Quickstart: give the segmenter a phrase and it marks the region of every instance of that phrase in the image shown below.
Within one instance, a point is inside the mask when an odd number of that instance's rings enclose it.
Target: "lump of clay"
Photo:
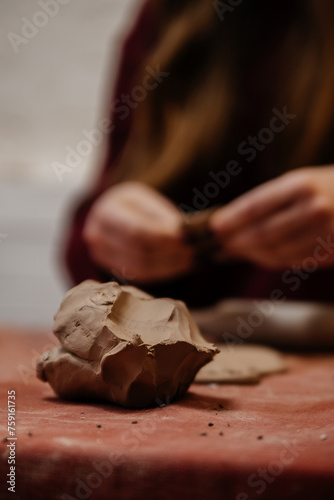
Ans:
[[[61,345],[43,354],[37,362],[37,376],[44,381],[48,381],[58,395],[66,399],[102,399],[127,407],[142,408],[164,403],[183,395],[193,380],[198,370],[212,359],[217,350],[212,344],[208,344],[202,337],[183,302],[166,299],[155,299],[149,295],[131,286],[121,286],[114,282],[103,284],[90,280],[82,283],[68,292],[55,316],[54,331]]]
[[[278,351],[264,346],[256,345],[234,345],[233,347],[222,344],[218,344],[219,352],[212,362],[200,370],[195,379],[196,383],[256,383],[260,381],[261,377],[271,374],[284,372],[286,369],[286,364]]]

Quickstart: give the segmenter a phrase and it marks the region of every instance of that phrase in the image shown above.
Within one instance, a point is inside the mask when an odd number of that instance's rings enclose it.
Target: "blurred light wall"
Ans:
[[[68,285],[59,257],[62,235],[68,219],[69,209],[77,197],[89,185],[98,165],[100,148],[94,145],[91,150],[77,156],[72,169],[61,176],[57,175],[57,165],[66,165],[66,156],[69,151],[76,151],[85,134],[93,129],[101,118],[108,116],[108,110],[104,107],[107,100],[107,89],[111,87],[119,59],[120,41],[135,18],[142,1],[136,0],[1,0],[0,13],[0,217],[0,323],[30,327],[51,327],[53,315]]]

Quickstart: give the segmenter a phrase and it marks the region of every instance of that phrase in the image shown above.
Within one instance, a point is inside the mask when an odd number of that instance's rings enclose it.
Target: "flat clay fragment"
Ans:
[[[183,302],[167,299],[156,299],[134,287],[120,285],[114,282],[102,284],[92,280],[88,280],[75,287],[66,294],[58,311],[55,316],[54,331],[61,345],[43,354],[37,362],[37,377],[48,382],[59,396],[65,399],[90,399],[105,400],[130,408],[144,408],[167,402],[182,396],[186,391],[200,368],[210,361],[218,350],[204,340]]]
[[[222,344],[218,344],[219,352],[212,361],[200,370],[195,379],[196,383],[256,383],[265,375],[282,372],[286,370],[286,366],[280,354],[276,350],[266,347],[258,345],[236,345],[232,348]]]

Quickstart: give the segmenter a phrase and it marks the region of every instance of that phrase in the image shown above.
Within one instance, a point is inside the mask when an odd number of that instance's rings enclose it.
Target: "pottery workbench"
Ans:
[[[57,343],[49,332],[25,332],[3,327],[0,331],[1,374],[0,499],[65,500],[82,499],[161,500],[256,500],[325,500],[333,498],[334,486],[334,354],[284,354],[289,369],[286,373],[269,376],[256,385],[192,385],[186,397],[178,402],[148,410],[127,410],[108,404],[60,401],[49,386],[34,378],[34,367],[37,356]],[[7,427],[8,415],[12,415],[10,423],[14,433]],[[15,491],[8,491],[13,483]]]

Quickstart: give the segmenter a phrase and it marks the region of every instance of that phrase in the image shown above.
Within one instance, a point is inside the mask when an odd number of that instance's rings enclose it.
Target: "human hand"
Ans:
[[[175,277],[187,271],[192,267],[193,255],[194,251],[185,241],[183,227],[183,221],[180,211],[170,201],[153,189],[139,182],[125,182],[109,189],[101,195],[92,207],[84,227],[83,236],[93,260],[100,266],[116,276],[135,283],[148,283]]]
[[[324,167],[310,167],[297,169],[261,185],[238,198],[226,206],[219,209],[212,215],[209,221],[209,226],[221,243],[224,254],[249,260],[262,266],[274,269],[281,269],[302,263],[305,258],[315,255],[319,237],[327,241],[334,233],[334,165]],[[325,258],[319,259],[319,266],[326,266],[334,263],[334,251]]]

